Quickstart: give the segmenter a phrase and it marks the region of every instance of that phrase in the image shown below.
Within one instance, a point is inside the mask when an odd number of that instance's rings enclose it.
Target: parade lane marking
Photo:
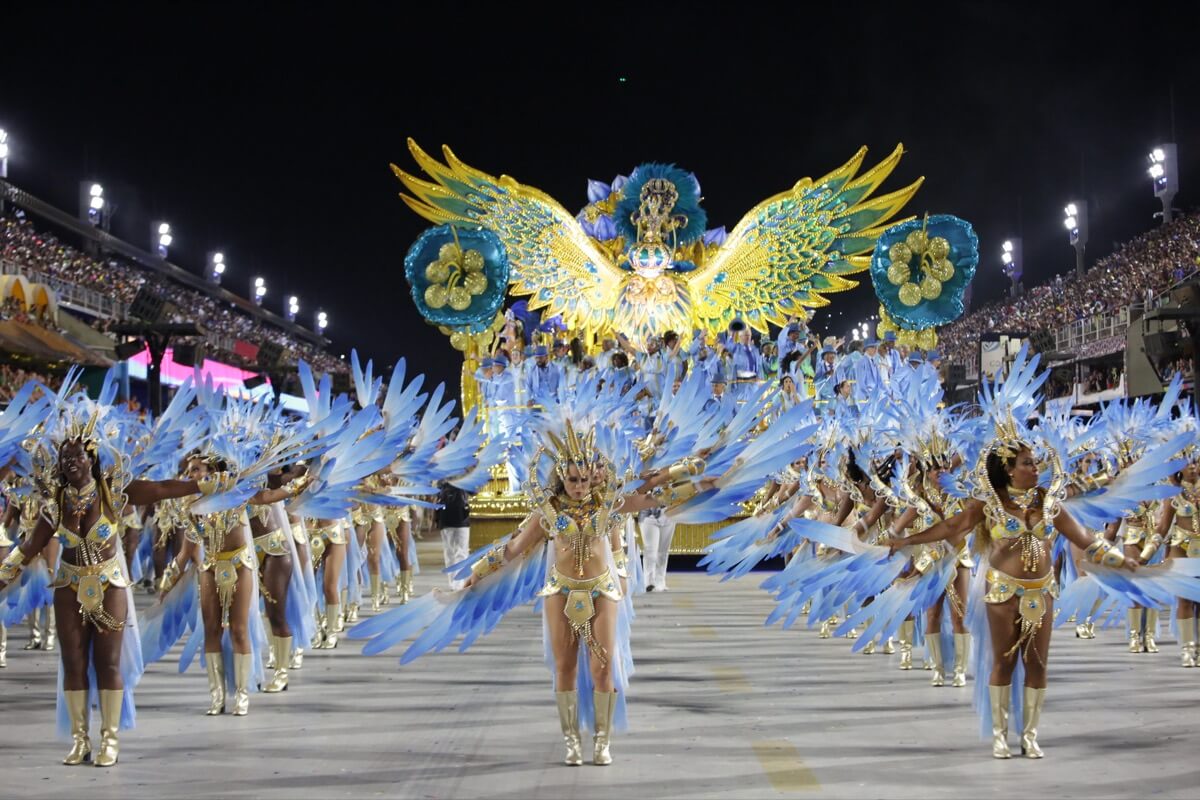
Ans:
[[[804,763],[796,747],[787,740],[760,740],[750,743],[755,754],[772,787],[779,792],[797,792],[818,790],[820,787],[813,773]]]
[[[714,627],[708,626],[690,626],[689,631],[696,639],[711,640],[715,640],[717,637],[717,633]]]
[[[745,672],[739,668],[727,666],[723,667],[719,666],[712,668],[719,690],[726,693],[747,693],[751,692],[751,686]]]

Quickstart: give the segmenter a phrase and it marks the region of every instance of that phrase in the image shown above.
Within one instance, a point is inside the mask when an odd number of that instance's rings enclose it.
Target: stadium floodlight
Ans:
[[[299,310],[299,302],[297,296],[289,296],[289,299],[286,313],[287,321],[294,322]]]
[[[1011,280],[1010,295],[1015,297],[1018,293],[1018,286],[1023,270],[1022,243],[1020,238],[1013,238],[1005,240],[1002,244],[1000,257],[1003,273]]]
[[[108,217],[113,208],[105,196],[105,190],[101,183],[94,181],[81,181],[79,185],[79,202],[78,211],[80,220],[93,226],[107,229]]]
[[[264,298],[267,292],[265,281],[262,277],[255,277],[253,285],[253,294],[256,304],[261,306]]]
[[[157,253],[161,258],[166,259],[168,255],[168,249],[173,241],[170,223],[159,221],[152,224],[152,239],[155,243]]]
[[[8,142],[8,132],[4,129],[0,127],[0,178],[7,178],[7,160],[9,155],[10,149]]]
[[[1148,156],[1149,163],[1148,174],[1152,180],[1154,195],[1159,198],[1163,205],[1162,216],[1164,224],[1170,222],[1172,218],[1172,210],[1171,205],[1178,188],[1178,173],[1176,153],[1176,146],[1172,143],[1166,143],[1153,149]]]
[[[224,274],[226,266],[225,257],[222,251],[210,251],[208,254],[207,264],[208,264],[206,277],[215,284],[219,285],[221,281],[221,276]]]
[[[1068,230],[1070,244],[1076,249],[1076,273],[1082,277],[1084,270],[1084,253],[1088,237],[1088,210],[1086,201],[1081,203],[1071,202],[1064,208],[1065,217],[1063,226]]]
[[[317,325],[318,331],[324,331],[328,325],[328,317],[325,311],[319,311],[317,315]]]

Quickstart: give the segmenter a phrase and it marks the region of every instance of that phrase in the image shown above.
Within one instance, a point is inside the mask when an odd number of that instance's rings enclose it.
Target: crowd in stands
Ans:
[[[1200,251],[1200,214],[1188,214],[1131,240],[1112,254],[1099,260],[1082,276],[1062,275],[1015,298],[1006,298],[971,312],[939,331],[940,346],[951,363],[974,364],[980,333],[997,330],[1032,333],[1046,330],[1053,331],[1070,322],[1113,311],[1163,292],[1195,270]]]
[[[22,323],[38,325],[47,329],[58,331],[48,307],[44,306],[34,309],[27,308],[20,300],[11,296],[0,302],[0,320],[11,320]]]
[[[296,339],[281,329],[260,321],[225,302],[171,280],[162,275],[115,257],[94,258],[70,246],[52,235],[37,231],[29,220],[2,216],[0,220],[0,258],[15,265],[25,273],[36,272],[100,293],[126,304],[132,301],[140,288],[147,285],[178,309],[174,321],[193,321],[208,331],[221,334],[223,340],[240,339],[256,345],[269,341],[279,344],[285,352],[308,361],[318,371],[336,372],[345,371],[345,363],[307,342]],[[243,366],[253,366],[231,352],[214,352],[210,349],[211,356]],[[94,322],[96,329],[106,332],[113,320],[101,319]]]
[[[55,389],[60,383],[60,379],[34,371],[12,366],[5,364],[0,364],[0,406],[7,406],[17,392],[30,380],[35,380]]]

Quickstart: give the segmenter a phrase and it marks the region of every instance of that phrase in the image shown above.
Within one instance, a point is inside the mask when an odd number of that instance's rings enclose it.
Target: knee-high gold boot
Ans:
[[[615,710],[617,693],[594,691],[593,695],[595,708],[594,727],[594,745],[593,764],[598,765],[608,765],[612,763],[612,758],[610,750],[611,730]]]
[[[46,651],[54,651],[56,648],[56,642],[57,634],[55,610],[53,606],[47,606],[45,610],[43,640],[43,649]]]
[[[118,761],[118,734],[123,704],[124,691],[119,690],[99,690],[99,704],[102,728],[99,748],[94,762],[96,767],[108,767],[116,765]]]
[[[338,642],[338,633],[341,629],[341,608],[340,604],[327,604],[325,611],[325,635],[318,649],[336,649]]]
[[[998,686],[988,685],[992,718],[993,748],[993,758],[1008,759],[1011,755],[1007,739],[1008,734],[1009,716],[1011,701],[1011,685]]]
[[[235,690],[232,715],[237,716],[244,716],[248,714],[249,700],[249,685],[252,669],[253,654],[233,653],[233,659]]]
[[[1046,689],[1044,688],[1036,689],[1025,686],[1024,691],[1024,722],[1021,740],[1022,752],[1026,757],[1038,759],[1042,758],[1044,754],[1037,742],[1037,730],[1043,705]]]
[[[272,647],[275,657],[276,668],[271,680],[263,689],[264,693],[274,693],[286,691],[288,687],[288,668],[292,654],[293,637],[272,637]]]
[[[1181,666],[1185,668],[1192,668],[1197,666],[1197,643],[1195,633],[1195,617],[1177,619],[1177,624],[1179,631],[1179,640],[1181,644]]]
[[[225,678],[225,672],[222,652],[205,652],[207,674],[211,699],[210,707],[205,714],[211,716],[223,714],[225,710],[225,697],[226,693]]]
[[[560,725],[566,748],[566,755],[564,761],[565,765],[576,766],[583,764],[581,748],[581,739],[579,730],[578,709],[578,692],[573,690],[568,692],[554,692],[560,721]]]
[[[413,573],[411,569],[409,570],[402,570],[400,573],[400,590],[398,600],[398,604],[407,604],[413,594]]]
[[[915,629],[915,625],[913,620],[906,620],[901,623],[899,631],[900,657],[899,670],[912,670],[912,665],[913,636]]]
[[[943,660],[940,633],[935,631],[926,634],[926,643],[933,665],[932,669],[933,673],[930,685],[936,687],[944,686],[945,681]]]
[[[375,573],[369,576],[372,612],[377,612],[381,609],[383,593],[381,577]]]
[[[1146,609],[1146,617],[1145,630],[1143,639],[1145,652],[1150,653],[1158,653],[1159,649],[1156,643],[1156,636],[1159,613],[1158,609]]]
[[[966,668],[970,642],[970,633],[955,633],[954,638],[955,646],[954,673],[952,684],[955,687],[964,687],[966,684]]]
[[[36,609],[28,616],[29,630],[29,640],[23,648],[25,651],[41,649],[42,645],[42,634],[37,622],[37,611]]]
[[[71,724],[72,744],[71,750],[63,760],[63,765],[78,765],[90,760],[92,751],[88,733],[89,713],[87,689],[79,691],[63,691],[64,701]]]
[[[1141,633],[1142,613],[1143,609],[1134,607],[1127,612],[1127,622],[1129,630],[1129,652],[1134,653],[1139,653],[1143,651],[1143,646]]]

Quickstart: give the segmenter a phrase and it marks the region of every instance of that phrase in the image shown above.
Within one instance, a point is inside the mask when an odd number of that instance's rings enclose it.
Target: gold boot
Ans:
[[[952,686],[957,687],[964,687],[966,684],[966,672],[967,656],[969,649],[970,637],[969,633],[954,633],[955,650],[954,665],[954,673],[952,681]]]
[[[893,637],[889,637],[886,641],[883,648],[882,653],[890,655],[896,652],[895,642]]]
[[[206,665],[211,699],[211,703],[206,715],[213,716],[225,713],[225,696],[226,692],[225,673],[222,651],[206,652]]]
[[[275,655],[276,668],[273,677],[264,689],[264,693],[274,693],[286,691],[288,687],[288,665],[291,660],[293,637],[274,637],[272,642]]]
[[[1181,646],[1181,666],[1185,668],[1197,667],[1197,645],[1195,633],[1195,617],[1189,618],[1177,618],[1178,636]]]
[[[265,669],[272,670],[276,668],[276,654],[274,644],[276,638],[274,634],[270,633],[268,638],[271,645],[268,649],[265,662]],[[264,629],[270,631],[272,628],[269,622],[264,617]]]
[[[102,727],[99,748],[94,762],[96,767],[108,767],[116,765],[118,761],[118,734],[123,704],[123,690],[99,690],[99,702]]]
[[[43,634],[43,651],[54,651],[56,648],[56,635],[57,637],[55,610],[53,606],[47,606],[45,613],[45,626]]]
[[[248,688],[252,670],[253,654],[234,653],[233,658],[235,689],[232,715],[237,716],[244,716],[248,714],[249,700]]]
[[[1138,608],[1133,608],[1128,611],[1127,617],[1129,633],[1129,653],[1139,653],[1143,651],[1143,645],[1141,635],[1141,615],[1142,609]]]
[[[204,657],[205,665],[209,672],[209,696],[213,699],[208,710],[203,713],[209,716],[213,717],[219,714],[224,714],[224,655],[218,650],[214,652],[205,652]]]
[[[42,649],[42,635],[37,623],[37,611],[35,610],[28,617],[30,632],[29,640],[23,648],[26,651]]]
[[[304,652],[303,648],[296,648],[290,655],[290,669],[295,670],[301,669],[303,664]]]
[[[831,638],[832,632],[832,624],[831,620],[827,620],[821,623],[819,631],[819,638],[823,639],[827,639]]]
[[[945,680],[940,633],[935,632],[926,635],[926,642],[930,658],[933,664],[932,669],[933,674],[930,685],[934,687],[940,687],[944,686]]]
[[[581,739],[579,730],[578,713],[578,691],[556,692],[555,696],[560,720],[560,725],[566,746],[565,764],[571,766],[582,765]]]
[[[993,757],[999,759],[1010,759],[1011,754],[1007,740],[1011,697],[1011,685],[1000,686],[988,685],[992,718],[993,748]]]
[[[7,628],[0,622],[0,668],[7,668]]]
[[[1021,740],[1022,753],[1028,758],[1041,759],[1044,755],[1037,741],[1037,728],[1040,718],[1046,690],[1045,688],[1036,689],[1025,686],[1024,691],[1024,722]]]
[[[409,570],[402,570],[400,574],[400,583],[401,587],[397,602],[402,605],[407,604],[413,595],[413,574],[411,569]]]
[[[341,618],[341,606],[338,604],[327,604],[325,611],[325,634],[318,648],[321,649],[336,649],[338,642],[338,631],[340,630]]]
[[[863,648],[861,652],[865,655],[875,654],[876,649],[876,643],[873,639]]]
[[[1156,643],[1156,636],[1159,613],[1157,609],[1147,609],[1146,614],[1146,621],[1143,641],[1145,652],[1150,653],[1158,653],[1159,649]]]
[[[90,760],[92,751],[88,731],[89,715],[88,690],[63,691],[64,702],[71,725],[72,745],[71,749],[63,761],[63,765],[78,765]]]
[[[380,610],[382,593],[381,580],[380,576],[376,575],[371,575],[369,579],[370,585],[371,603],[372,611],[377,612]]]
[[[900,657],[900,662],[899,669],[907,671],[912,669],[912,643],[914,631],[914,622],[911,620],[905,620],[901,625],[899,631]]]
[[[359,616],[360,604],[356,602],[348,603],[347,610],[344,620],[338,620],[337,631],[339,632],[343,631],[345,623],[355,623],[359,621]]]
[[[594,727],[594,747],[593,764],[598,765],[609,765],[613,761],[610,751],[611,728],[615,710],[617,693],[594,691],[593,695],[595,708]]]

